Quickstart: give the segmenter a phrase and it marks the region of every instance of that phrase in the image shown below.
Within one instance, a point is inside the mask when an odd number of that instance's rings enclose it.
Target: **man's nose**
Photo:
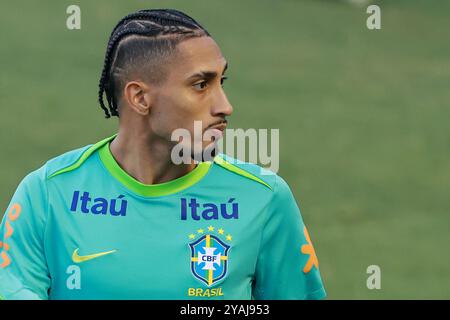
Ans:
[[[214,116],[221,115],[225,116],[229,116],[233,113],[233,108],[228,99],[224,91],[220,89],[220,93],[219,93],[215,102],[212,108],[212,115]]]

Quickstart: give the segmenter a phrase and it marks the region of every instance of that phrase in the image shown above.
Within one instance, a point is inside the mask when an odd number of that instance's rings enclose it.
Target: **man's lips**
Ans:
[[[227,126],[227,122],[226,120],[222,120],[224,121],[221,121],[208,127],[207,128],[205,131],[208,130],[215,129],[219,130],[223,132],[226,128]]]

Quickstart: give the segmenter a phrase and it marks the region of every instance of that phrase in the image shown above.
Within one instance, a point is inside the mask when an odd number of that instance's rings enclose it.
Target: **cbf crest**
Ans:
[[[190,234],[189,238],[193,240],[189,245],[191,251],[190,262],[191,271],[193,276],[209,287],[210,287],[219,282],[226,277],[229,269],[229,256],[228,252],[231,247],[229,243],[233,240],[230,234],[224,235],[225,231],[221,228],[215,232],[215,228],[213,226],[209,226],[207,232],[203,229],[197,230],[197,234]]]

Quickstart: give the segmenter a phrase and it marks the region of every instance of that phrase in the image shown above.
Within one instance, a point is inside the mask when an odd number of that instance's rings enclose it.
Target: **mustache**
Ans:
[[[228,124],[228,121],[224,118],[222,119],[217,121],[211,124],[207,127],[206,126],[205,131],[209,129],[214,126],[223,124],[226,125]]]

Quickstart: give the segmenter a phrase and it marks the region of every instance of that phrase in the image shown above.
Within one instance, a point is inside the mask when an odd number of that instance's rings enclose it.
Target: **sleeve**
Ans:
[[[3,217],[0,227],[0,299],[48,299],[48,292],[51,282],[45,257],[43,241],[48,204],[44,170],[42,168],[27,175],[20,183]]]
[[[281,177],[277,176],[277,180],[272,201],[269,205],[266,222],[262,232],[260,248],[257,261],[254,281],[252,286],[254,299],[285,300],[325,299],[326,295],[319,271],[319,263],[312,244],[309,235],[294,197],[288,185]]]

